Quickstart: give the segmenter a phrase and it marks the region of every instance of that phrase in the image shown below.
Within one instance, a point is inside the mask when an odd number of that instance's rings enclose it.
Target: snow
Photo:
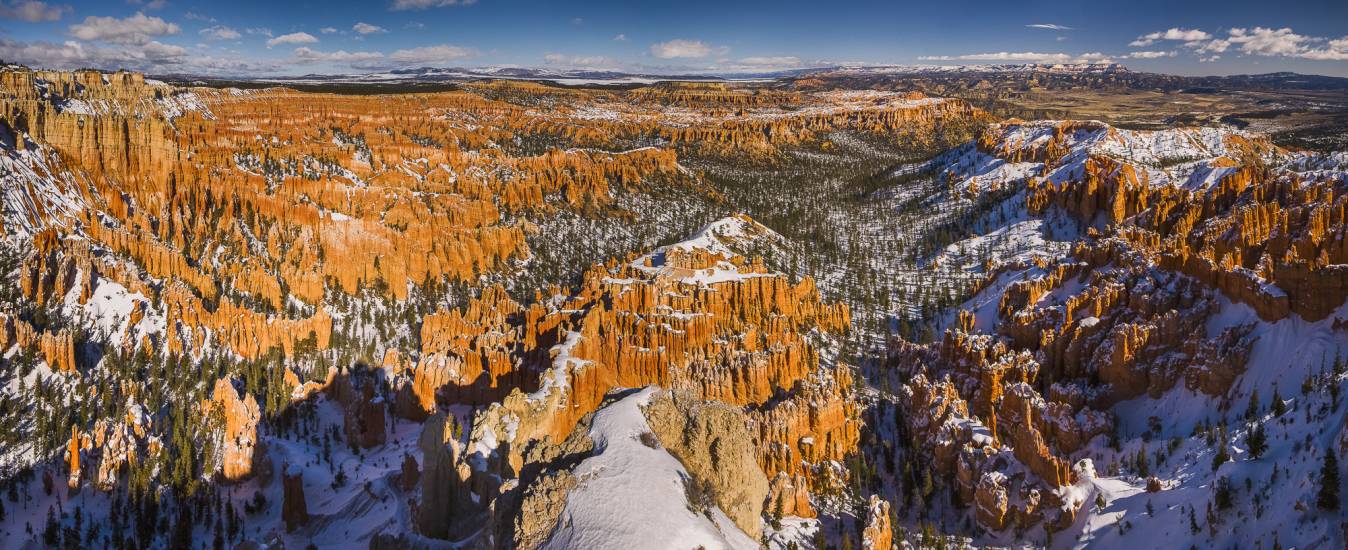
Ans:
[[[320,394],[313,399],[316,423],[312,436],[260,434],[266,443],[275,474],[265,485],[256,477],[243,482],[221,486],[222,497],[244,514],[244,505],[259,491],[268,501],[262,512],[245,515],[243,540],[262,542],[274,538],[290,548],[302,548],[311,543],[319,547],[352,550],[369,548],[371,538],[380,533],[407,533],[419,548],[454,548],[453,543],[428,539],[414,534],[414,516],[407,502],[413,496],[401,491],[398,478],[404,454],[421,455],[416,445],[422,424],[390,417],[388,443],[355,453],[338,438],[331,446],[331,465],[319,458],[322,454],[321,435],[343,426],[342,406]],[[42,492],[40,471],[27,489],[33,501],[5,502],[7,517],[0,525],[0,548],[22,548],[31,537],[39,542],[47,511],[60,501],[67,516],[79,505],[87,521],[97,519],[106,526],[113,495],[86,485],[78,494],[69,494],[64,486],[65,476],[59,467],[50,467],[58,486],[51,496]],[[281,518],[283,472],[301,473],[310,521],[295,531],[287,533]],[[198,527],[193,540],[210,540],[213,532],[207,527]],[[334,486],[337,471],[345,473],[346,483]],[[24,533],[24,524],[32,524],[35,536]]]
[[[0,129],[0,220],[6,229],[7,237],[27,237],[49,226],[65,227],[70,219],[85,209],[84,200],[79,192],[80,186],[76,178],[67,172],[53,170],[61,164],[55,152],[44,146],[28,142],[22,150],[16,148],[17,139],[27,141],[26,134],[15,135],[6,129]]]
[[[117,346],[122,342],[122,335],[129,332],[133,343],[139,341],[142,335],[166,332],[166,322],[162,316],[151,307],[151,300],[142,294],[130,292],[122,285],[114,281],[100,277],[96,281],[88,302],[82,305],[79,303],[80,287],[72,288],[64,298],[64,309],[70,316],[85,318],[92,322],[92,326],[100,332],[106,340]],[[130,318],[138,302],[145,314],[135,326],[130,326]]]
[[[569,373],[572,368],[579,368],[589,363],[587,360],[574,357],[571,352],[580,341],[581,333],[574,331],[568,331],[565,340],[551,348],[550,352],[553,356],[553,362],[539,389],[528,396],[529,401],[542,402],[556,389],[565,388],[569,385]]]
[[[789,516],[781,518],[781,529],[772,529],[770,525],[765,530],[765,534],[768,541],[767,547],[771,550],[786,550],[789,544],[794,543],[796,548],[807,549],[812,547],[815,535],[822,527],[820,520],[816,518],[802,518]]]
[[[1097,444],[1085,453],[1102,458],[1135,454],[1145,445],[1149,451],[1167,450],[1169,458],[1151,466],[1165,488],[1157,493],[1146,493],[1143,480],[1129,474],[1095,478],[1081,518],[1072,528],[1054,535],[1054,548],[1184,548],[1271,547],[1275,537],[1286,548],[1343,547],[1342,533],[1334,516],[1314,510],[1322,449],[1338,446],[1345,422],[1342,404],[1334,411],[1324,384],[1315,386],[1309,394],[1300,393],[1301,382],[1331,366],[1336,357],[1348,355],[1348,335],[1334,326],[1348,316],[1348,303],[1324,320],[1310,323],[1296,316],[1273,323],[1261,321],[1250,307],[1220,297],[1221,309],[1207,322],[1209,335],[1240,324],[1253,323],[1256,340],[1246,369],[1226,396],[1206,396],[1178,386],[1159,398],[1142,397],[1117,404],[1112,410],[1117,415],[1122,451],[1118,456]],[[1249,426],[1243,417],[1251,392],[1257,390],[1263,406],[1260,419],[1268,433],[1268,449],[1260,459],[1251,459],[1244,443]],[[1216,449],[1193,435],[1195,427],[1204,422],[1227,425],[1226,444],[1233,458],[1215,472],[1210,468]],[[1218,478],[1228,478],[1235,495],[1232,509],[1217,512],[1217,525],[1210,531],[1205,515]],[[1275,390],[1287,403],[1288,412],[1275,419],[1269,409]],[[1199,533],[1190,532],[1187,506],[1194,506]],[[1103,511],[1094,510],[1095,491],[1107,502]],[[1171,451],[1167,442],[1173,440],[1179,445]],[[1226,408],[1218,406],[1226,399],[1232,404]],[[1305,506],[1307,511],[1296,510],[1298,502]],[[1149,502],[1155,515],[1146,513]],[[1275,481],[1271,470],[1280,469]],[[1160,432],[1142,436],[1158,427]],[[1342,378],[1329,383],[1342,384]]]
[[[653,276],[662,276],[676,279],[685,284],[702,287],[759,277],[775,277],[775,274],[742,272],[738,266],[728,260],[741,256],[735,249],[743,249],[758,241],[782,242],[783,237],[746,216],[730,216],[713,222],[705,226],[687,240],[659,248],[652,252],[639,257],[630,264],[633,268]],[[721,256],[721,260],[706,268],[693,270],[669,266],[664,259],[670,250],[690,251],[699,250]],[[622,279],[609,279],[613,282],[618,282]]]
[[[548,550],[578,549],[597,550],[720,548],[755,549],[760,544],[738,530],[723,512],[715,508],[706,516],[691,511],[685,498],[684,483],[690,476],[680,463],[664,449],[652,449],[639,442],[639,435],[651,430],[641,409],[660,388],[649,387],[626,396],[596,412],[590,432],[595,447],[594,454],[580,463],[574,472],[579,482],[569,495],[555,530],[543,547]]]
[[[157,104],[160,110],[160,114],[171,121],[190,111],[199,113],[207,120],[214,119],[214,115],[195,92],[184,92],[176,94],[171,94],[157,100]]]
[[[944,173],[953,176],[958,187],[981,191],[1024,181],[1032,176],[1059,183],[1080,180],[1087,160],[1092,157],[1112,158],[1134,166],[1139,178],[1153,185],[1169,185],[1194,190],[1209,188],[1234,171],[1232,158],[1241,151],[1227,146],[1233,138],[1255,139],[1255,135],[1228,127],[1169,128],[1160,130],[1131,130],[1114,127],[1098,121],[1079,121],[1062,135],[1058,144],[1063,151],[1051,166],[1029,162],[1012,163],[1003,159],[1020,153],[1041,152],[1065,126],[1066,121],[1040,120],[996,125],[989,131],[1000,132],[995,150],[991,155],[969,145],[937,158]],[[1266,157],[1305,168],[1342,167],[1335,159],[1322,160],[1315,155],[1276,152]]]
[[[730,216],[713,222],[703,227],[688,239],[660,249],[661,251],[673,248],[689,251],[699,249],[729,257],[738,255],[729,245],[746,245],[759,238],[782,238],[770,229],[743,216]]]
[[[64,114],[87,115],[96,115],[94,107],[87,102],[77,99],[71,99],[63,102],[58,105],[58,111]]]

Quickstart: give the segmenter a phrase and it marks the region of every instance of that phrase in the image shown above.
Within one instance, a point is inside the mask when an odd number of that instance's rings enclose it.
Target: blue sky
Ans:
[[[640,72],[762,71],[839,64],[956,64],[1049,62],[1120,62],[1134,69],[1182,74],[1227,74],[1283,71],[1348,76],[1348,0],[1228,1],[1029,2],[928,0],[923,2],[686,0],[681,2],[501,0],[255,1],[136,0],[72,1],[0,0],[0,59],[53,68],[97,67],[223,75],[367,72],[407,67],[494,66],[606,69]]]

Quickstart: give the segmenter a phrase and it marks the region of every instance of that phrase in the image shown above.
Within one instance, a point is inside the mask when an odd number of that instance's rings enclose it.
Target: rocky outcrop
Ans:
[[[117,487],[119,475],[124,469],[156,459],[163,450],[163,446],[158,436],[154,435],[151,419],[135,401],[128,401],[125,414],[122,418],[98,419],[87,433],[72,425],[71,436],[65,445],[65,459],[69,468],[68,487],[76,491],[87,476],[91,476],[94,483],[100,490],[109,491]]]
[[[661,393],[651,401],[644,411],[649,425],[664,447],[679,460],[694,478],[710,486],[715,503],[745,533],[755,539],[761,534],[763,507],[769,492],[768,480],[758,466],[752,437],[748,429],[749,419],[742,411],[728,405],[702,402],[692,394]]]
[[[791,476],[784,472],[779,472],[770,482],[769,493],[765,507],[766,512],[775,516],[791,516],[805,518],[814,518],[817,514],[810,501],[809,484],[802,474]]]
[[[339,375],[332,387],[337,399],[343,406],[343,426],[347,441],[352,447],[367,448],[384,444],[387,439],[387,405],[382,395],[376,394],[376,383],[366,378],[356,378],[346,375]]]
[[[567,470],[561,470],[543,475],[530,484],[522,500],[519,512],[514,523],[514,546],[523,550],[541,547],[552,534],[565,507],[567,494],[577,485],[577,477]]]
[[[243,308],[224,301],[213,311],[209,310],[202,301],[182,286],[171,286],[163,292],[168,325],[168,339],[170,348],[178,352],[204,349],[209,342],[225,346],[246,358],[259,358],[274,348],[279,348],[284,356],[293,356],[298,348],[311,344],[315,350],[326,349],[330,344],[332,320],[323,308],[310,317],[303,319],[280,319]]]
[[[58,372],[75,373],[76,369],[73,335],[66,329],[57,334],[43,333],[39,341],[39,348],[48,365],[54,370]]]
[[[66,458],[68,470],[68,477],[67,484],[69,489],[74,490],[78,490],[81,483],[82,472],[80,458],[80,454],[83,449],[85,440],[80,433],[78,427],[72,426],[72,434],[66,446]]]
[[[416,521],[420,533],[428,537],[445,539],[458,532],[463,526],[471,524],[473,509],[470,489],[461,471],[459,442],[453,438],[452,421],[443,413],[437,413],[426,421],[418,445],[422,453],[421,498],[418,509]]]
[[[994,471],[985,473],[980,477],[974,493],[975,517],[979,524],[996,531],[1004,530],[1008,524],[1010,509],[1010,498],[1005,484],[1007,480],[1005,475]]]
[[[202,402],[201,410],[218,441],[219,472],[226,481],[237,481],[246,479],[254,473],[256,464],[265,459],[264,453],[258,451],[259,438],[258,425],[262,415],[259,406],[252,394],[244,393],[242,399],[236,386],[237,381],[230,376],[217,380],[210,398]]]
[[[403,460],[399,476],[399,484],[403,491],[408,492],[413,490],[417,487],[420,480],[420,471],[418,461],[410,454],[404,454]]]
[[[309,519],[307,504],[304,491],[303,473],[301,469],[288,463],[282,467],[282,486],[283,490],[282,517],[287,532],[292,532],[306,524]]]
[[[767,403],[780,388],[792,388],[798,380],[809,380],[801,394],[766,407],[759,438],[778,443],[764,470],[774,473],[778,467],[798,472],[802,461],[838,459],[856,443],[856,410],[847,404],[851,382],[845,368],[815,369],[818,359],[812,345],[802,337],[802,328],[813,326],[832,332],[843,330],[849,320],[845,307],[819,303],[818,291],[808,279],[794,286],[778,275],[765,273],[761,265],[738,258],[666,250],[660,263],[638,257],[591,271],[574,296],[551,311],[537,305],[521,313],[523,328],[491,333],[508,335],[512,339],[496,344],[516,357],[540,357],[544,351],[553,357],[545,372],[489,409],[474,425],[474,439],[500,433],[508,418],[520,418],[511,465],[519,468],[518,454],[532,441],[561,440],[584,414],[594,410],[610,389],[654,384],[692,392],[702,398],[740,406]],[[710,272],[726,279],[711,287],[695,282]],[[800,439],[819,436],[818,446],[800,447]],[[496,306],[482,311],[521,311],[520,306]]]
[[[1059,524],[1065,514],[1073,514],[1076,508],[1058,500],[1062,487],[1076,481],[1066,460],[1045,441],[1050,422],[1044,414],[1049,408],[1025,382],[1014,382],[1003,388],[1003,398],[982,421],[972,415],[969,401],[963,398],[954,374],[948,374],[938,382],[930,382],[924,374],[918,374],[900,390],[901,406],[908,413],[907,426],[921,451],[930,458],[934,473],[954,480],[954,488],[964,500],[975,504],[975,517],[986,529],[1001,530],[1016,520],[1031,525],[1046,519]],[[1111,423],[1102,420],[1100,430],[1112,427]]]
[[[26,349],[34,349],[52,371],[63,373],[77,373],[74,334],[68,329],[63,329],[57,332],[39,331],[22,319],[0,313],[0,349],[8,349],[13,345]]]
[[[862,542],[861,546],[863,550],[890,550],[893,546],[893,535],[890,517],[890,503],[876,495],[871,495],[867,505],[867,515],[862,533]]]
[[[942,174],[961,198],[997,189],[1022,192],[1030,216],[1069,216],[1086,230],[1067,257],[1040,257],[993,263],[973,302],[997,304],[991,320],[959,311],[939,342],[927,346],[895,341],[885,376],[898,383],[903,426],[936,473],[952,477],[960,500],[974,504],[974,518],[987,530],[1023,529],[1043,521],[1058,528],[1072,523],[1080,503],[1061,502],[1064,488],[1081,480],[1068,457],[1115,429],[1109,406],[1141,396],[1158,398],[1178,385],[1213,396],[1225,395],[1245,368],[1253,343],[1253,325],[1228,322],[1221,296],[1248,304],[1263,320],[1276,321],[1294,313],[1311,320],[1323,318],[1342,303],[1334,258],[1342,248],[1335,229],[1342,192],[1340,171],[1309,169],[1313,161],[1296,158],[1263,139],[1221,129],[1182,129],[1147,132],[1114,129],[1099,122],[1011,122],[990,126],[974,145],[955,151]],[[1310,305],[1295,285],[1320,286],[1329,306]]]

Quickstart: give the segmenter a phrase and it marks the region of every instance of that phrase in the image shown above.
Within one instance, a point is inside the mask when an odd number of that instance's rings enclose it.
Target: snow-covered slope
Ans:
[[[1258,136],[1225,127],[1176,128],[1161,130],[1128,130],[1093,121],[1063,121],[1042,120],[1029,122],[1008,122],[988,128],[979,144],[968,144],[936,159],[941,166],[940,175],[960,187],[973,189],[990,188],[1035,177],[1054,182],[1079,180],[1084,174],[1087,160],[1093,157],[1109,158],[1130,165],[1152,185],[1173,185],[1193,189],[1205,188],[1214,184],[1234,166],[1233,157],[1252,151],[1272,160],[1287,154],[1273,146],[1257,142]]]
[[[84,209],[84,201],[79,192],[76,178],[61,167],[58,157],[49,147],[26,141],[26,136],[14,134],[0,125],[0,224],[4,229],[5,237],[27,237],[49,226],[66,227],[69,217]]]
[[[681,464],[663,448],[651,448],[642,443],[641,436],[651,430],[641,409],[659,389],[651,386],[626,396],[596,412],[590,433],[594,446],[594,454],[583,461],[574,472],[579,482],[569,495],[555,531],[543,548],[550,550],[596,550],[721,548],[756,549],[759,544],[740,531],[720,509],[713,507],[705,515],[694,512],[685,494],[685,483],[692,477]]]
[[[1120,451],[1113,451],[1102,441],[1086,452],[1099,464],[1117,464],[1135,457],[1140,451],[1149,455],[1151,474],[1161,480],[1163,491],[1147,493],[1145,480],[1134,473],[1106,475],[1093,480],[1106,505],[1102,509],[1094,507],[1070,529],[1056,535],[1055,548],[1093,548],[1116,549],[1171,547],[1227,548],[1232,547],[1341,548],[1344,541],[1334,512],[1315,509],[1323,449],[1343,450],[1345,409],[1326,388],[1344,383],[1344,374],[1334,371],[1335,362],[1348,354],[1348,334],[1334,327],[1335,318],[1309,323],[1295,317],[1271,323],[1260,320],[1249,307],[1223,299],[1220,313],[1211,319],[1208,330],[1213,336],[1228,327],[1254,322],[1255,343],[1246,371],[1222,400],[1177,387],[1160,398],[1145,397],[1117,404],[1113,409],[1119,420]],[[1258,458],[1252,457],[1245,437],[1257,423],[1266,429],[1268,449]],[[1207,510],[1215,502],[1218,479],[1230,484],[1233,493],[1231,510]],[[1227,425],[1225,434],[1208,444],[1201,432],[1203,425]],[[1232,460],[1215,469],[1212,465],[1219,445],[1226,445]],[[1255,418],[1245,417],[1252,395],[1258,402]],[[1281,397],[1286,413],[1274,413],[1273,396]],[[1198,531],[1191,530],[1188,508],[1193,507]],[[1337,316],[1348,317],[1348,306],[1343,306]],[[1310,381],[1311,391],[1303,391],[1302,384]]]
[[[742,273],[731,260],[760,251],[760,247],[783,246],[787,243],[782,236],[745,215],[737,215],[720,219],[705,226],[688,239],[655,250],[639,257],[632,263],[632,267],[649,274],[678,279],[687,284],[706,285],[764,275],[757,273]],[[705,253],[722,257],[713,266],[695,270],[670,265],[667,260],[672,250],[678,253]]]

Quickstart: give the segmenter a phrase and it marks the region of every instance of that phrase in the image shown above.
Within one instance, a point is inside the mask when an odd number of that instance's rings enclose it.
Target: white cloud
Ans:
[[[99,17],[89,16],[81,23],[73,25],[69,28],[71,35],[82,40],[97,41],[129,45],[139,45],[149,43],[154,37],[177,34],[181,28],[176,24],[167,22],[159,17],[149,17],[140,12],[132,16],[122,19],[111,17]]]
[[[1177,53],[1174,51],[1135,51],[1123,56],[1124,58],[1139,59],[1154,59],[1166,57],[1174,57]]]
[[[269,37],[273,36],[272,30],[268,28],[264,27],[255,27],[251,28],[246,28],[244,32],[250,35],[260,35]]]
[[[216,22],[216,18],[203,15],[190,11],[189,11],[184,14],[184,19],[191,20],[200,21],[214,23]]]
[[[922,56],[918,59],[928,61],[992,61],[1038,63],[1105,63],[1111,60],[1110,56],[1097,52],[1093,52],[1074,55],[1065,53],[1025,52],[1004,52],[996,52],[958,55]]]
[[[398,50],[389,55],[389,59],[402,65],[434,64],[450,60],[476,56],[479,53],[475,49],[445,44],[426,46]]]
[[[362,22],[359,22],[352,26],[352,30],[359,34],[364,35],[387,32],[387,29],[379,26]]]
[[[343,50],[328,52],[316,50],[306,47],[298,47],[293,52],[295,63],[332,63],[345,64],[359,68],[378,68],[384,66],[383,60],[385,56],[379,52],[362,51],[350,52]]]
[[[1329,41],[1326,48],[1309,50],[1303,53],[1302,57],[1315,60],[1335,60],[1339,61],[1348,60],[1348,35],[1339,39]]]
[[[755,56],[742,58],[735,61],[737,65],[752,67],[781,68],[797,67],[801,65],[801,58],[794,56]]]
[[[1199,60],[1201,62],[1214,62],[1221,59],[1221,55],[1213,55],[1206,57],[1200,57]]]
[[[281,44],[298,44],[315,43],[319,41],[317,38],[305,32],[297,32],[283,35],[267,40],[266,44],[268,48]]]
[[[1160,40],[1165,40],[1191,42],[1207,40],[1213,38],[1209,33],[1195,29],[1172,28],[1165,31],[1153,32],[1139,37],[1128,45],[1138,47],[1143,47],[1148,46]]]
[[[403,28],[414,29],[423,29],[427,26],[423,23],[418,21],[413,21],[405,24]]]
[[[200,35],[210,40],[232,40],[240,38],[241,34],[237,31],[229,27],[220,25],[204,28],[199,31]]]
[[[292,62],[302,64],[325,63],[347,65],[357,69],[374,70],[402,67],[439,64],[452,59],[457,59],[478,55],[477,50],[445,44],[405,49],[401,49],[387,55],[378,51],[322,51],[303,46],[293,50]]]
[[[1040,29],[1053,30],[1063,31],[1061,30],[1073,30],[1073,28],[1071,27],[1055,24],[1036,23],[1038,24],[1029,24],[1025,27]]]
[[[1194,48],[1197,53],[1221,53],[1226,51],[1232,43],[1228,40],[1220,39],[1216,39],[1205,42],[1196,42],[1186,43],[1186,46]]]
[[[614,41],[627,41],[627,38],[624,33],[620,33],[618,34],[611,39]]]
[[[1342,61],[1348,60],[1348,36],[1335,40],[1301,35],[1286,27],[1277,29],[1256,26],[1252,28],[1230,28],[1226,37],[1185,42],[1185,46],[1192,48],[1201,58],[1205,53],[1209,55],[1201,61],[1217,60],[1219,56],[1210,54],[1220,54],[1233,50],[1243,55],[1270,57],[1290,57],[1317,60]]]
[[[411,10],[418,10],[439,7],[467,5],[475,4],[477,0],[395,0],[390,9],[394,11]]]
[[[685,58],[702,58],[713,54],[722,55],[730,50],[725,47],[714,47],[699,40],[676,39],[665,42],[653,44],[650,48],[651,53],[656,57],[662,59]]]
[[[8,4],[0,1],[0,18],[15,19],[28,22],[58,21],[65,13],[73,11],[70,6],[53,6],[41,1],[18,1]]]
[[[106,69],[122,68],[147,71],[182,65],[187,59],[187,52],[185,48],[153,41],[137,45],[120,45],[112,47],[99,47],[72,40],[59,44],[41,41],[33,42],[18,42],[0,38],[0,58],[33,66],[55,69],[69,69],[85,67],[94,67]]]
[[[553,53],[549,53],[544,56],[544,60],[547,64],[564,67],[597,70],[615,70],[622,66],[620,61],[601,55],[592,55],[588,56]]]
[[[59,44],[44,41],[22,42],[0,38],[0,58],[36,67],[59,69],[95,68],[108,71],[122,69],[156,73],[173,72],[205,75],[210,74],[253,75],[278,72],[286,67],[276,62],[250,60],[237,57],[214,57],[198,53],[189,55],[187,48],[152,40],[143,44],[120,44],[100,45],[71,40]]]
[[[323,27],[318,31],[322,34],[334,34],[340,32],[339,30],[333,27]]]
[[[1304,48],[1303,43],[1309,41],[1309,37],[1296,34],[1289,28],[1275,29],[1256,27],[1252,29],[1233,28],[1228,31],[1229,36],[1225,41],[1238,46],[1240,51],[1247,54],[1267,56],[1295,56],[1303,52]]]

